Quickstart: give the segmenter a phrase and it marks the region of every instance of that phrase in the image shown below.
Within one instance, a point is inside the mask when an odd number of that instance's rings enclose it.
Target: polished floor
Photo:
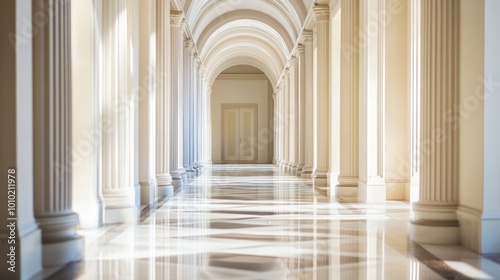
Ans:
[[[52,275],[51,279],[242,279],[485,279],[500,279],[500,265],[498,256],[482,257],[460,247],[421,246],[407,240],[407,227],[410,214],[410,205],[406,202],[388,202],[384,204],[371,205],[356,203],[342,203],[324,196],[294,177],[271,165],[216,165],[206,169],[205,173],[176,193],[174,197],[163,198],[156,204],[142,209],[140,221],[131,224],[109,225],[96,230],[80,231],[86,241],[86,256],[84,261],[69,265]]]

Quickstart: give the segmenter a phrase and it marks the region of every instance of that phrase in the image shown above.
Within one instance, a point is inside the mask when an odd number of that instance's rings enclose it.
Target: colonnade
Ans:
[[[472,140],[467,133],[483,134],[472,123],[480,126],[487,117],[481,115],[484,97],[490,95],[483,91],[484,70],[479,67],[471,70],[472,59],[465,54],[465,50],[477,52],[476,60],[484,61],[480,47],[468,42],[463,36],[472,37],[488,46],[488,36],[480,38],[468,28],[460,28],[479,22],[474,28],[484,29],[484,6],[474,6],[466,1],[404,1],[332,0],[327,3],[315,5],[309,12],[307,20],[275,88],[274,97],[277,115],[275,131],[276,147],[275,164],[291,174],[303,177],[313,187],[337,200],[382,203],[392,199],[413,201],[414,217],[410,224],[410,238],[422,243],[445,244],[462,244],[476,251],[489,250],[483,244],[496,244],[496,251],[500,249],[500,240],[491,236],[480,242],[477,234],[486,237],[485,232],[478,234],[477,228],[491,228],[478,201],[490,201],[474,194],[472,185],[489,194],[491,186],[482,185],[480,165],[492,165],[493,161],[484,161],[487,151],[477,150],[475,167],[464,156],[471,157],[470,144],[479,149],[487,139]],[[500,211],[486,214],[498,224]],[[474,74],[478,78],[474,89]]]

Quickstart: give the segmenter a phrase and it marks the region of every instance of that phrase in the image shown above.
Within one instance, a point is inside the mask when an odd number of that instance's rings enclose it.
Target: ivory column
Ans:
[[[283,138],[284,144],[283,159],[282,166],[286,172],[288,171],[288,167],[290,160],[290,97],[289,92],[290,94],[289,87],[289,70],[288,65],[284,72],[283,85],[283,104],[284,112],[283,116],[284,128]]]
[[[141,205],[147,205],[153,203],[157,198],[156,161],[156,87],[155,81],[156,57],[156,46],[154,41],[149,39],[156,33],[156,0],[147,0],[140,3],[140,39],[139,76],[141,77],[139,91],[140,96],[139,100],[139,171],[141,191]]]
[[[410,183],[409,200],[413,202],[418,201],[419,196],[420,156],[420,122],[421,118],[420,113],[421,83],[421,51],[420,47],[421,37],[421,16],[420,12],[421,6],[421,0],[415,0],[411,2],[410,12],[411,22],[410,26],[411,30],[410,51],[411,49],[410,60],[410,94],[411,98],[410,109],[410,164],[409,168],[410,172]]]
[[[314,82],[313,75],[314,62],[313,35],[312,31],[304,30],[302,33],[302,40],[305,47],[304,55],[305,63],[305,95],[306,95],[304,107],[305,112],[304,117],[305,124],[304,137],[304,167],[302,171],[302,178],[310,179],[313,171],[314,160],[313,153],[314,140],[313,133],[313,116],[314,112],[313,101]]]
[[[358,135],[359,113],[359,43],[359,0],[342,0],[341,5],[341,74],[340,111],[340,174],[338,178],[338,184],[336,188],[336,196],[341,197],[357,197],[357,189],[359,169],[359,139]]]
[[[277,122],[278,120],[278,107],[276,89],[272,95],[273,99],[274,117],[273,121],[274,137],[274,141],[273,146],[274,144],[273,153],[273,162],[271,163],[275,164],[277,163],[278,155],[278,140],[279,135],[277,130],[278,126]]]
[[[297,123],[296,140],[297,138],[296,148],[297,168],[296,175],[300,177],[302,174],[303,169],[305,165],[305,120],[306,86],[305,82],[306,76],[306,69],[305,46],[302,44],[298,44],[296,51],[296,55],[298,59],[297,72],[297,79],[298,83],[297,92],[297,113],[296,117],[297,119]]]
[[[283,115],[282,96],[281,85],[278,83],[275,94],[276,96],[277,103],[276,126],[276,130],[278,135],[277,142],[277,163],[276,161],[277,166],[281,166],[281,164],[283,160],[283,149],[284,151],[283,134],[284,130]]]
[[[193,105],[192,95],[193,87],[193,59],[192,57],[194,44],[191,38],[184,41],[184,82],[183,95],[184,93],[183,102],[183,112],[184,116],[183,127],[183,151],[184,149],[183,158],[183,165],[189,178],[192,178],[194,175],[194,171],[191,164],[192,152],[192,118],[191,116],[194,109],[192,105]]]
[[[171,169],[170,174],[172,177],[172,184],[176,187],[182,187],[184,178],[186,176],[182,161],[183,150],[182,146],[183,138],[183,67],[183,60],[184,39],[183,35],[184,31],[184,26],[183,22],[184,16],[182,13],[175,12],[170,15],[171,49],[170,48],[171,70],[171,82],[170,86],[171,92],[171,108],[172,134],[170,168]]]
[[[171,121],[170,68],[170,4],[162,0],[157,0],[156,27],[156,77],[157,84],[156,87],[156,177],[158,181],[158,196],[163,196],[173,194],[172,178],[170,174],[170,161]]]
[[[360,81],[359,96],[359,159],[358,201],[365,202],[386,202],[386,185],[384,175],[384,94],[385,90],[384,65],[385,56],[384,47],[384,38],[385,30],[381,25],[374,36],[372,32],[372,18],[374,14],[379,15],[385,11],[383,1],[360,0],[360,22],[362,43],[359,47],[360,57],[359,55],[360,66],[359,77]]]
[[[83,259],[84,245],[83,238],[76,234],[76,229],[78,222],[78,215],[72,211],[72,164],[71,159],[72,141],[71,80],[71,16],[71,2],[65,1],[34,1],[33,9],[34,13],[50,11],[52,18],[43,25],[33,37],[33,111],[34,127],[33,140],[34,148],[33,152],[34,180],[34,212],[42,234],[42,261],[44,267],[57,266]]]
[[[297,67],[297,58],[292,56],[289,62],[289,90],[288,94],[289,98],[289,133],[287,136],[289,140],[289,158],[288,169],[291,174],[296,174],[297,167],[296,158],[296,145],[297,133],[296,135],[297,127],[297,118],[296,114],[297,110],[297,75],[296,71]]]
[[[458,244],[460,240],[460,235],[456,212],[458,201],[458,192],[459,130],[448,118],[448,112],[453,112],[459,103],[459,30],[460,2],[451,0],[437,1],[423,0],[421,8],[422,23],[421,36],[422,61],[421,92],[421,161],[420,194],[419,201],[413,204],[413,210],[415,215],[410,224],[410,238],[416,242],[435,244]]]
[[[329,139],[330,135],[329,108],[329,40],[329,7],[320,5],[313,8],[314,17],[316,21],[315,44],[316,48],[315,61],[315,79],[316,89],[313,96],[314,120],[313,134],[314,136],[314,170],[312,176],[314,186],[320,188],[325,187],[329,184],[327,177],[329,169]]]

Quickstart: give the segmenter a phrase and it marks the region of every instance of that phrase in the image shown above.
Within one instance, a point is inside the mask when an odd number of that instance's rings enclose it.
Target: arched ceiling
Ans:
[[[184,9],[186,16],[186,21],[196,44],[210,84],[215,80],[219,73],[229,67],[241,64],[250,65],[258,68],[266,74],[273,85],[276,85],[306,19],[309,0],[189,0],[184,3]]]

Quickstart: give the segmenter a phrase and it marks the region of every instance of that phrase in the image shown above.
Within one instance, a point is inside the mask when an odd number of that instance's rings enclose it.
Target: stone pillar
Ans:
[[[460,2],[451,0],[437,1],[423,0],[421,7],[421,39],[422,60],[421,93],[421,154],[420,193],[419,201],[413,204],[413,210],[415,215],[410,224],[410,238],[416,242],[432,244],[457,244],[461,241],[456,211],[458,202],[458,192],[459,130],[448,118],[448,112],[453,112],[459,104],[459,31]]]
[[[199,104],[200,102],[198,93],[200,89],[200,72],[201,62],[198,54],[195,52],[194,59],[195,64],[194,71],[194,79],[193,83],[194,87],[193,92],[193,105],[194,111],[192,116],[193,142],[192,146],[193,150],[193,161],[192,163],[197,174],[199,174],[201,170],[198,162],[199,156],[199,139],[198,141],[199,133],[198,127],[199,125]]]
[[[290,160],[290,103],[289,71],[288,64],[287,67],[284,71],[283,84],[282,91],[283,89],[283,119],[284,127],[283,140],[284,144],[283,157],[283,161],[281,165],[285,171],[288,171],[288,167]]]
[[[305,123],[304,128],[304,155],[305,153],[304,162],[304,167],[302,170],[302,178],[310,179],[313,171],[314,160],[313,153],[314,140],[313,133],[313,116],[314,112],[313,107],[313,100],[311,97],[313,94],[314,84],[313,73],[314,57],[313,35],[312,31],[304,30],[302,33],[302,40],[305,47],[304,55],[305,65],[305,93],[308,97],[305,99],[304,108],[305,113],[304,118]]]
[[[273,140],[274,138],[273,145],[274,145],[273,152],[273,159],[272,163],[276,165],[278,158],[278,139],[279,135],[277,130],[278,126],[277,122],[278,120],[278,107],[276,89],[272,95],[273,99],[273,110],[274,114],[273,123],[273,129],[274,133]]]
[[[328,185],[329,157],[329,139],[330,135],[329,118],[329,39],[329,7],[320,5],[313,8],[314,17],[316,21],[316,28],[314,40],[316,52],[315,55],[315,82],[316,86],[313,97],[314,119],[313,136],[314,134],[314,170],[312,176],[313,182],[315,187],[323,188]]]
[[[156,0],[148,0],[141,3],[140,8],[140,38],[139,42],[140,46],[139,68],[139,77],[141,77],[139,90],[140,95],[139,110],[139,175],[141,190],[141,205],[148,205],[154,202],[157,198],[156,161],[156,85],[155,77],[156,61],[156,46],[154,41],[149,39],[156,33]]]
[[[305,119],[306,87],[305,81],[306,77],[306,67],[305,46],[302,44],[298,44],[296,51],[296,55],[298,60],[297,71],[297,80],[298,84],[297,89],[297,116],[296,114],[297,122],[297,126],[296,137],[297,141],[296,146],[296,155],[297,169],[296,174],[299,178],[302,174],[302,172],[305,165],[305,137],[306,139],[305,130]]]
[[[384,63],[385,59],[384,44],[384,39],[385,29],[381,27],[375,35],[371,33],[373,15],[380,15],[385,11],[383,1],[360,0],[360,25],[363,42],[359,49],[360,56],[359,83],[359,156],[358,201],[365,202],[386,202],[386,185],[384,175],[384,100],[385,90]]]
[[[171,45],[170,54],[171,68],[171,82],[170,86],[171,92],[171,105],[170,109],[171,115],[171,126],[172,130],[170,168],[170,174],[172,177],[172,184],[176,187],[182,187],[186,174],[182,161],[183,149],[183,88],[183,68],[184,30],[184,26],[183,22],[184,16],[182,13],[175,12],[170,14],[170,23]]]
[[[421,16],[420,12],[421,8],[421,0],[415,0],[411,2],[410,13],[411,21],[410,26],[411,30],[410,51],[411,51],[410,58],[410,99],[411,97],[410,106],[410,164],[409,168],[410,172],[410,181],[409,200],[413,202],[418,201],[419,195],[419,188],[420,184],[419,180],[420,174],[420,122],[421,118],[420,113],[421,83],[421,51],[420,47],[421,37]]]
[[[194,109],[192,105],[193,105],[192,95],[193,89],[193,56],[194,44],[191,38],[184,41],[184,76],[183,99],[183,113],[184,117],[183,126],[183,165],[189,178],[194,177],[194,169],[192,169],[192,133],[192,114]]]
[[[0,34],[4,34],[4,39],[0,43],[0,50],[2,54],[2,61],[0,65],[0,82],[2,89],[0,96],[0,110],[2,114],[0,121],[0,132],[2,144],[0,148],[0,169],[3,177],[2,188],[0,195],[2,207],[0,218],[4,224],[0,229],[0,279],[31,279],[42,270],[42,251],[41,232],[34,217],[34,199],[36,199],[34,192],[33,161],[33,126],[35,121],[33,113],[34,98],[33,71],[33,35],[30,29],[24,29],[26,21],[33,16],[32,6],[34,2],[30,0],[19,0],[17,1],[0,1],[0,8],[2,15],[2,23],[0,27]],[[11,252],[11,247],[12,237],[16,242],[14,252]],[[15,223],[15,228],[6,226],[11,223]],[[8,212],[15,207],[15,213]],[[11,192],[15,190],[15,198]],[[20,38],[14,37],[22,34]],[[16,260],[10,264],[11,259]]]
[[[283,118],[283,110],[282,101],[283,97],[280,83],[277,84],[275,95],[276,95],[277,105],[277,112],[275,117],[276,121],[276,127],[275,129],[277,133],[277,160],[276,165],[280,167],[283,160],[283,151],[284,147],[283,140],[283,133],[284,129]]]
[[[289,158],[288,169],[291,174],[296,174],[297,166],[296,156],[297,136],[297,83],[298,79],[297,74],[297,57],[292,56],[289,62],[289,126],[289,136],[288,134],[289,142]]]
[[[169,3],[162,0],[157,0],[156,40],[156,82],[157,80],[156,90],[156,177],[158,181],[158,196],[170,195],[173,193],[172,178],[170,174],[170,161],[171,121],[170,68],[170,7]]]
[[[33,112],[34,128],[33,132],[34,200],[34,212],[42,234],[42,259],[44,267],[59,266],[82,259],[84,250],[83,238],[76,234],[76,228],[78,224],[78,215],[72,211],[72,170],[71,153],[72,147],[71,74],[71,21],[71,3],[67,1],[34,1],[33,13],[45,12],[50,11],[52,18],[43,25],[33,37]]]
[[[359,40],[359,0],[342,0],[341,5],[342,9],[341,26],[341,71],[340,114],[340,174],[338,178],[338,184],[336,188],[336,197],[357,197],[357,189],[359,169],[359,131],[358,127],[359,123]]]
[[[71,3],[72,15],[71,21],[72,43],[72,110],[73,114],[72,123],[72,159],[73,209],[79,216],[79,227],[84,229],[91,228],[96,228],[103,224],[104,217],[104,209],[102,193],[101,161],[102,147],[102,123],[100,114],[102,89],[101,85],[102,73],[101,61],[102,53],[101,42],[102,5],[95,7],[91,1],[76,1]]]

